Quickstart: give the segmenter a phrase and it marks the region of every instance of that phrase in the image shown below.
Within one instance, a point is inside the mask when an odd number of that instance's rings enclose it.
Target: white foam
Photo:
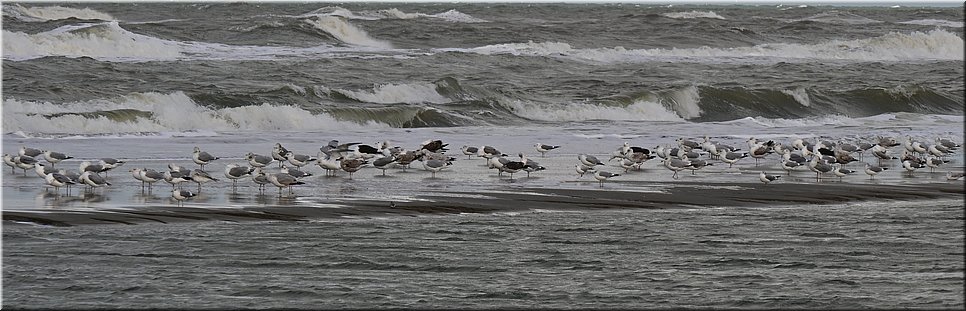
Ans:
[[[799,59],[811,60],[815,59],[853,61],[907,61],[930,60],[963,60],[964,48],[964,40],[955,33],[940,29],[936,29],[926,32],[899,33],[893,32],[882,36],[864,39],[850,40],[834,40],[816,44],[793,44],[783,43],[763,44],[750,47],[724,48],[705,47],[681,49],[648,49],[628,50],[622,47],[586,49],[574,49],[568,43],[554,42],[539,42],[498,44],[466,49],[439,49],[436,51],[477,53],[486,55],[503,54],[530,56],[557,57],[585,61],[612,63],[617,62],[638,62],[661,61],[684,62],[757,62],[792,61]]]
[[[484,23],[489,21],[477,18],[453,9],[445,12],[429,15],[429,17],[437,18],[445,20],[452,22],[469,23]]]
[[[449,102],[449,99],[439,94],[436,90],[436,86],[430,83],[398,84],[390,84],[375,86],[371,91],[365,90],[354,91],[338,89],[339,92],[351,98],[366,102],[387,104],[396,103],[428,103],[441,104]]]
[[[356,27],[341,17],[329,16],[320,16],[314,19],[309,19],[303,20],[307,23],[330,34],[337,39],[341,41],[349,44],[389,49],[393,48],[389,42],[375,39],[370,37],[366,32]]]
[[[267,104],[217,109],[210,109],[197,104],[183,92],[165,94],[153,93],[135,93],[117,98],[79,102],[59,103],[28,101],[9,98],[3,101],[3,132],[96,134],[111,133],[175,132],[241,130],[306,130],[384,127],[389,125],[372,122],[363,124],[337,120],[325,113],[313,113],[297,107]],[[121,110],[128,109],[151,113],[150,117],[134,117],[123,120],[115,120],[102,116],[90,118],[73,113],[84,113]],[[56,116],[50,115],[72,113]]]
[[[673,109],[678,113],[676,114],[686,119],[696,118],[701,115],[701,111],[698,105],[700,98],[698,87],[693,86],[689,86],[684,88],[674,90],[669,92],[666,96],[671,102]]]
[[[57,6],[39,7],[24,7],[19,4],[13,5],[3,5],[3,14],[23,21],[32,22],[39,22],[55,20],[59,20],[73,18],[85,20],[97,20],[112,21],[116,19],[108,14],[87,8],[81,9]]]
[[[964,28],[964,22],[960,21],[953,21],[937,19],[920,19],[918,20],[913,20],[901,22],[897,22],[900,24],[922,25],[931,26],[951,27],[956,28]]]
[[[161,60],[174,60],[181,56],[182,46],[176,42],[133,33],[123,29],[115,22],[64,26],[50,31],[34,34],[29,34],[18,32],[3,31],[3,58],[13,60],[23,60],[49,56],[81,57],[86,56],[98,59],[140,60],[144,59]]]
[[[683,121],[683,118],[660,103],[652,101],[641,100],[625,107],[583,103],[548,104],[532,102],[516,101],[511,101],[506,105],[515,114],[524,118],[543,121],[571,121],[604,120],[647,121]]]
[[[724,20],[725,18],[712,11],[690,11],[686,12],[675,12],[665,13],[661,15],[671,18],[680,19],[710,18],[715,19],[720,19]]]
[[[793,89],[787,89],[781,90],[781,92],[790,96],[797,102],[802,105],[806,107],[810,107],[810,99],[808,93],[804,87],[797,87]]]

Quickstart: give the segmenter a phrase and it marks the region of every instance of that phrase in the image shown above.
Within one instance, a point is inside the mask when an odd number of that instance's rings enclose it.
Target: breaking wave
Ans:
[[[80,57],[91,57],[97,59],[136,60],[150,59],[161,60],[174,60],[181,56],[183,48],[178,42],[132,33],[120,27],[116,21],[97,24],[69,25],[60,27],[50,31],[34,34],[29,34],[18,32],[3,31],[3,57],[12,60],[24,60],[49,56]]]
[[[7,99],[3,103],[3,132],[92,134],[119,133],[240,130],[320,130],[354,128],[389,127],[373,121],[363,122],[341,121],[324,112],[311,112],[301,108],[292,106],[266,104],[219,108],[210,108],[200,105],[181,91],[169,94],[153,93],[136,93],[112,99],[96,100],[80,102],[57,103]]]
[[[660,15],[670,18],[681,19],[709,18],[714,19],[720,19],[724,20],[725,18],[712,11],[690,11],[686,12],[678,12],[664,13]]]
[[[797,44],[783,43],[763,44],[750,47],[724,48],[703,47],[699,48],[645,49],[629,50],[622,47],[586,49],[574,49],[570,44],[558,42],[536,42],[498,44],[466,49],[438,49],[445,52],[462,52],[488,55],[503,54],[527,56],[558,57],[586,61],[610,63],[621,62],[673,61],[684,62],[768,61],[792,61],[796,59],[811,60],[817,59],[867,62],[878,61],[963,60],[964,40],[955,33],[940,29],[936,29],[926,32],[899,33],[893,32],[882,36],[864,39],[850,40],[836,40],[815,44]]]
[[[954,21],[934,19],[921,19],[919,20],[913,20],[902,22],[897,22],[900,24],[923,25],[928,26],[953,27],[954,28],[964,28],[964,22],[960,21]]]
[[[427,83],[421,84],[386,84],[375,87],[371,91],[363,90],[356,91],[336,89],[337,90],[331,90],[349,98],[364,102],[387,104],[398,103],[425,103],[442,104],[451,101],[437,92],[435,84]]]
[[[314,19],[306,19],[305,22],[310,24],[315,27],[328,33],[338,40],[349,44],[388,49],[392,48],[391,43],[384,41],[371,38],[364,30],[360,29],[348,22],[345,18],[336,16],[320,16]]]
[[[829,11],[810,16],[803,19],[793,20],[790,22],[800,22],[804,21],[811,22],[815,22],[831,24],[843,24],[847,25],[852,24],[863,24],[882,23],[882,21],[868,18],[854,13],[838,11]]]
[[[340,7],[324,7],[302,15],[299,17],[324,16],[339,16],[347,19],[370,20],[395,19],[401,19],[405,20],[423,18],[434,18],[459,23],[478,23],[489,22],[486,20],[480,19],[453,9],[443,12],[435,14],[415,13],[409,13],[393,8],[382,10],[354,12],[350,10]]]
[[[72,18],[84,20],[95,20],[112,21],[116,19],[108,14],[87,8],[81,9],[57,6],[37,7],[24,7],[18,4],[12,5],[3,5],[3,15],[9,16],[23,21],[32,22],[38,22],[68,19]]]

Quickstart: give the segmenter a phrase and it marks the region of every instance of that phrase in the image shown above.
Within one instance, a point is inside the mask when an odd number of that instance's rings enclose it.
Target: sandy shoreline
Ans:
[[[679,182],[668,183],[636,182],[642,186],[658,187],[659,191],[640,191],[587,189],[537,188],[515,188],[502,191],[466,192],[437,192],[416,196],[414,200],[394,202],[393,208],[388,200],[348,200],[334,199],[320,203],[331,207],[307,206],[297,204],[291,198],[260,206],[232,207],[178,207],[167,205],[155,205],[87,210],[16,210],[3,212],[4,225],[33,224],[55,226],[67,226],[101,224],[129,224],[204,221],[302,221],[325,218],[414,216],[430,214],[482,213],[518,211],[535,209],[558,210],[588,210],[604,208],[660,208],[748,206],[755,207],[806,204],[833,204],[874,200],[922,200],[963,197],[966,192],[962,181],[947,183],[935,183],[916,185],[839,184],[834,186],[821,184],[776,183],[766,185],[758,183],[729,183]]]

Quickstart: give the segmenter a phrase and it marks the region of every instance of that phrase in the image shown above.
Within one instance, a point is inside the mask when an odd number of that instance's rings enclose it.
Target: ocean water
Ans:
[[[76,170],[81,161],[111,156],[128,162],[106,175],[112,185],[92,193],[47,189],[35,173],[3,166],[3,210],[40,219],[84,215],[90,219],[138,211],[153,212],[177,205],[164,182],[145,193],[127,171],[138,166],[163,170],[170,163],[195,168],[189,157],[195,145],[221,158],[207,167],[219,179],[227,163],[242,163],[247,151],[267,155],[276,141],[299,153],[314,155],[330,140],[374,144],[384,141],[413,150],[428,139],[443,139],[458,160],[434,179],[417,164],[409,170],[366,168],[349,178],[345,173],[329,178],[314,164],[305,167],[312,175],[289,196],[270,186],[263,195],[246,179],[234,190],[226,180],[208,184],[185,206],[213,210],[242,210],[280,206],[324,210],[365,208],[351,202],[422,202],[431,194],[436,211],[417,216],[321,217],[304,221],[216,221],[56,226],[5,217],[3,232],[3,304],[22,308],[187,307],[414,308],[598,307],[619,308],[709,307],[744,308],[963,308],[963,192],[914,200],[878,200],[868,196],[822,205],[784,202],[773,206],[685,206],[669,203],[666,208],[548,208],[523,202],[494,213],[450,213],[446,208],[488,192],[529,193],[530,189],[597,189],[602,200],[614,194],[659,192],[684,182],[707,183],[711,188],[749,189],[760,171],[783,174],[774,155],[757,165],[749,158],[730,168],[722,163],[676,179],[655,160],[629,173],[609,161],[604,170],[624,174],[599,186],[591,176],[578,177],[573,169],[578,153],[592,154],[604,160],[624,142],[649,148],[676,144],[676,138],[709,138],[743,148],[750,137],[789,144],[795,138],[841,142],[872,142],[881,136],[933,144],[938,137],[964,141],[963,6],[841,6],[447,3],[111,3],[3,3],[2,152],[15,155],[21,146],[59,151],[75,157],[55,166]],[[957,151],[941,169],[905,173],[896,160],[882,164],[890,169],[872,180],[863,175],[822,179],[830,193],[851,186],[947,186],[946,171],[963,171],[963,152]],[[512,181],[457,151],[461,145],[491,145],[511,156],[523,153],[548,168],[529,177],[520,172]],[[784,177],[783,184],[814,184],[815,175],[805,170]],[[537,142],[564,146],[542,158],[532,147]]]

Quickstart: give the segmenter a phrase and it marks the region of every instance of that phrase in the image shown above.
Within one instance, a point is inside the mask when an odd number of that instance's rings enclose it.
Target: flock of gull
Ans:
[[[815,173],[817,182],[830,173],[840,179],[857,172],[861,168],[850,169],[850,164],[857,161],[871,179],[889,168],[882,165],[895,160],[909,174],[926,167],[933,171],[949,162],[949,158],[961,145],[945,138],[937,138],[930,144],[908,137],[900,143],[895,138],[879,137],[875,141],[854,143],[795,139],[786,144],[749,138],[744,149],[716,142],[705,136],[703,142],[679,138],[674,146],[660,146],[650,149],[625,143],[610,154],[608,162],[616,161],[623,172],[642,169],[642,164],[660,157],[661,166],[673,172],[672,178],[679,178],[678,172],[688,170],[693,174],[704,167],[725,163],[730,168],[746,157],[754,159],[756,170],[767,157],[778,157],[778,166],[789,174],[803,167]],[[448,145],[440,140],[427,140],[411,151],[382,141],[374,146],[360,143],[343,143],[333,140],[321,147],[317,156],[298,154],[276,142],[270,154],[264,155],[249,152],[244,157],[248,164],[226,164],[224,176],[232,181],[233,192],[239,180],[250,178],[258,187],[260,194],[268,184],[277,187],[279,197],[285,187],[292,194],[292,186],[304,184],[301,179],[314,175],[302,169],[314,162],[328,176],[334,176],[339,170],[348,173],[348,177],[366,166],[381,169],[383,176],[389,168],[409,169],[412,162],[417,162],[435,178],[437,173],[450,167],[457,158],[446,154]],[[82,161],[77,172],[66,169],[54,169],[57,163],[74,158],[63,153],[22,146],[16,155],[3,154],[3,160],[16,175],[16,169],[34,170],[48,185],[57,188],[66,187],[68,195],[72,185],[85,185],[85,191],[112,185],[105,177],[108,171],[123,165],[125,161],[112,158],[102,158],[96,161]],[[154,182],[164,181],[172,186],[171,195],[180,204],[201,192],[202,184],[220,180],[204,169],[206,165],[221,159],[195,147],[190,159],[199,166],[196,170],[169,163],[167,170],[133,168],[129,170],[133,178],[142,183],[142,190],[152,191]],[[521,152],[512,157],[491,146],[464,146],[459,150],[470,159],[474,157],[485,158],[487,167],[498,171],[499,177],[506,173],[513,180],[513,174],[522,171],[529,175],[547,169]],[[594,155],[579,154],[574,167],[579,178],[591,172],[602,188],[604,182],[622,174],[605,171],[605,163]],[[561,146],[536,143],[533,148],[543,156]],[[782,176],[770,174],[761,169],[758,179],[766,184],[779,180]],[[949,181],[963,179],[963,173],[947,172],[946,177]],[[195,182],[198,187],[196,192],[183,189],[182,182]],[[867,152],[875,164],[862,161]],[[266,171],[275,165],[280,169],[276,172]]]

